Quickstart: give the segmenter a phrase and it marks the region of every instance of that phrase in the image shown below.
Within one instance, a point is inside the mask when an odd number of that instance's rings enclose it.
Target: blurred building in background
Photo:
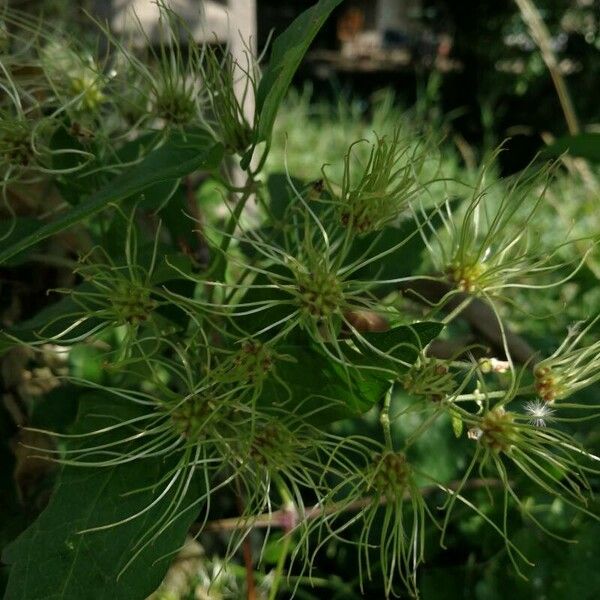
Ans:
[[[370,71],[405,69],[415,63],[433,65],[443,70],[451,68],[454,64],[449,59],[452,38],[447,34],[435,35],[423,25],[421,0],[347,0],[334,12],[333,25],[327,29],[310,57],[322,70],[327,68],[339,71]],[[264,46],[272,29],[281,30],[299,13],[313,3],[299,0],[169,0],[167,4],[184,19],[197,42],[228,43],[234,50],[239,44],[240,33],[245,40],[251,39],[255,48]],[[134,43],[144,44],[147,40],[138,32],[140,23],[151,43],[158,43],[158,5],[150,0],[95,0],[94,11],[97,16],[108,21],[114,32],[133,39]]]
[[[155,44],[159,42],[157,25],[159,17],[159,4],[148,0],[98,0],[95,5],[95,13],[104,16],[110,24],[113,31],[118,34],[133,39],[134,43],[143,44],[147,42],[139,31],[140,24],[151,43]],[[229,7],[226,0],[220,2],[216,0],[169,0],[166,4],[185,21],[195,40],[200,43],[207,42],[216,42],[223,43],[228,40],[230,26],[244,26],[244,23],[236,23],[229,13]],[[232,1],[228,3],[232,5],[233,11],[244,3],[252,10],[254,1],[240,2]]]
[[[447,70],[457,67],[457,63],[448,59],[453,41],[448,33],[434,34],[423,20],[423,8],[421,0],[350,0],[343,4],[337,16],[336,31],[339,49],[332,51],[320,51],[313,53],[312,57],[339,71],[369,72],[402,70],[416,65],[434,67],[440,70]]]

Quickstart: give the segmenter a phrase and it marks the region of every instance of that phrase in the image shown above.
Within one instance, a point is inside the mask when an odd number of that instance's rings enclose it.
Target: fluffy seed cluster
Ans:
[[[103,91],[103,87],[97,76],[92,72],[84,72],[73,77],[71,81],[71,85],[73,93],[80,98],[78,106],[81,110],[93,112],[97,111],[106,99],[106,97]]]
[[[28,123],[20,119],[13,119],[9,121],[5,120],[0,127],[0,153],[4,158],[7,165],[12,164],[24,167],[29,165],[34,156],[34,152],[31,145],[31,139],[32,133]]]
[[[290,432],[285,431],[281,426],[274,422],[270,422],[265,425],[255,434],[250,447],[250,456],[253,461],[266,467],[275,460],[285,462],[287,458],[285,450],[287,444],[290,440],[291,436]]]
[[[536,427],[546,427],[547,422],[552,419],[555,412],[549,405],[548,402],[538,400],[526,402],[524,406],[526,414],[530,417],[529,423]]]
[[[344,158],[344,170],[342,183],[339,192],[325,173],[323,182],[338,209],[338,217],[342,226],[356,234],[361,235],[380,230],[383,226],[396,220],[406,211],[409,203],[419,186],[416,174],[422,166],[423,155],[418,148],[411,148],[403,139],[401,128],[397,128],[389,137],[378,137],[372,146],[370,154],[366,164],[356,169],[353,163],[353,144]]]

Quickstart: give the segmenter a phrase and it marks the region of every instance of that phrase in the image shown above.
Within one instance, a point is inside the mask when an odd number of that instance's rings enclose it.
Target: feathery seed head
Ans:
[[[576,327],[571,330],[557,350],[549,357],[537,363],[534,368],[535,389],[541,399],[550,404],[558,400],[562,400],[582,389],[600,380],[600,341],[594,342],[587,346],[582,344],[583,339],[600,319],[600,314],[581,329]]]
[[[229,152],[241,154],[253,143],[256,123],[249,123],[245,115],[245,106],[247,97],[251,94],[255,95],[257,84],[257,69],[251,58],[247,58],[247,65],[243,66],[234,60],[231,54],[227,52],[222,60],[218,60],[215,51],[209,48],[206,52],[205,59],[202,64],[202,72],[203,84],[206,90],[212,119],[211,125],[215,131],[215,135],[224,145]],[[244,82],[243,91],[236,93],[236,82],[242,78]]]
[[[447,267],[446,272],[448,278],[456,287],[459,291],[467,293],[474,293],[481,289],[480,278],[485,273],[485,268],[483,264],[477,263],[465,264],[458,260],[455,260]]]
[[[420,396],[433,401],[440,401],[446,398],[454,392],[457,386],[452,374],[444,360],[422,355],[401,379],[402,384],[405,390],[411,395]]]
[[[116,322],[120,324],[137,324],[145,322],[157,306],[157,302],[151,298],[151,290],[146,287],[138,285],[130,281],[119,281],[110,297],[110,302],[114,311]]]
[[[244,341],[241,345],[241,349],[234,354],[231,360],[226,362],[223,367],[223,381],[255,384],[260,385],[263,381],[272,371],[274,367],[275,356],[269,346],[253,339],[249,339]]]
[[[96,112],[101,105],[106,101],[106,96],[103,91],[103,87],[97,75],[92,72],[82,71],[81,73],[72,77],[71,82],[71,86],[74,94],[81,97],[78,103],[78,108],[92,112]]]
[[[196,395],[179,404],[170,414],[171,421],[174,428],[182,437],[195,441],[207,435],[206,420],[218,410],[217,403],[209,396]]]
[[[401,128],[396,128],[391,137],[377,137],[365,166],[360,168],[360,174],[355,173],[355,168],[352,164],[354,143],[349,149],[344,159],[343,181],[339,193],[335,192],[332,183],[324,172],[323,182],[334,199],[342,225],[360,235],[380,230],[383,226],[397,219],[408,206],[410,200],[418,188],[418,182],[415,174],[420,168],[424,159],[423,154],[411,148],[401,137],[402,133]]]
[[[249,452],[251,459],[262,466],[269,467],[277,466],[281,464],[285,465],[288,461],[293,460],[294,454],[293,441],[294,437],[292,432],[288,431],[282,424],[276,421],[270,421],[257,430],[251,442]]]
[[[495,453],[504,452],[509,452],[513,444],[519,442],[519,433],[515,423],[515,414],[506,411],[501,407],[497,407],[486,412],[481,419],[477,428],[470,430],[469,435],[472,439],[476,439],[481,445]]]
[[[389,502],[400,501],[402,500],[411,475],[411,470],[404,453],[388,451],[382,454],[376,455],[370,468],[371,472],[372,484],[377,494],[387,498]]]
[[[316,320],[328,318],[337,313],[343,308],[344,302],[344,296],[341,284],[335,273],[329,272],[325,269],[321,269],[308,273],[299,271],[295,272],[297,285],[297,301],[302,309],[303,314]]]

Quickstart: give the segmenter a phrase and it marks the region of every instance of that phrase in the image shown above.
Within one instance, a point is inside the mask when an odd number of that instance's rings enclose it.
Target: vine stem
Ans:
[[[241,528],[267,528],[278,527],[282,529],[289,529],[289,513],[286,509],[258,515],[249,521],[247,517],[243,519],[236,517],[211,521],[202,529],[206,532],[214,532],[235,531]],[[317,504],[304,513],[299,523],[311,521],[321,516],[338,512],[342,509],[346,512],[356,512],[372,504],[375,498],[366,496],[349,503],[341,501],[325,507]],[[474,479],[463,485],[464,489],[477,489],[504,485],[500,479]],[[442,491],[458,489],[462,484],[461,480],[455,480],[441,488],[437,485],[424,486],[420,490],[421,496],[426,496],[442,489]],[[387,498],[383,496],[377,500],[382,505],[387,504]],[[409,499],[408,493],[404,499]]]
[[[507,392],[503,390],[497,390],[499,391],[483,392],[478,392],[467,394],[462,394],[457,396],[453,398],[453,402],[458,401],[477,401],[483,398],[501,398],[506,396]]]
[[[256,588],[253,565],[252,550],[249,535],[246,535],[243,540],[242,545],[242,551],[246,574],[247,600],[256,600]],[[238,511],[242,516],[244,511],[243,500],[240,488],[239,482],[236,478],[235,482],[236,492],[236,502]],[[243,520],[241,516],[239,520]]]
[[[246,203],[255,190],[254,181],[251,175],[249,175],[244,186],[242,195],[238,200],[236,205],[230,217],[225,230],[224,235],[219,248],[219,253],[215,260],[214,265],[207,275],[208,276],[214,273],[213,278],[217,281],[224,281],[226,264],[225,255],[231,242],[233,234],[243,211]]]
[[[275,573],[269,593],[268,600],[276,600],[278,590],[282,579],[285,562],[287,558],[291,541],[291,534],[287,531],[282,539],[283,543],[283,546],[278,558]]]
[[[251,551],[250,541],[248,537],[246,537],[243,542],[243,554],[246,573],[247,600],[256,600],[256,588]]]
[[[393,446],[391,432],[391,426],[389,413],[390,409],[392,390],[390,387],[385,396],[379,418],[383,431],[386,448],[390,451],[393,451]]]

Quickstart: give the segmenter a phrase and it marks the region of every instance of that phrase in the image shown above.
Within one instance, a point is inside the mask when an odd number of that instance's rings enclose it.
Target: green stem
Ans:
[[[283,546],[278,559],[272,584],[269,594],[268,600],[275,600],[282,579],[285,562],[288,556],[291,539],[291,532],[285,530],[283,540]],[[278,474],[274,474],[273,481],[276,486],[282,501],[282,505],[287,509],[295,510],[295,506],[291,495],[284,481]]]
[[[269,153],[270,149],[270,141],[267,141],[263,152],[261,156],[255,169],[250,171],[252,177],[253,177],[260,173],[265,163]]]
[[[226,226],[224,235],[220,245],[218,254],[215,258],[212,268],[206,274],[207,279],[213,278],[216,281],[224,281],[226,268],[226,253],[232,240],[232,236],[238,223],[247,201],[255,190],[254,182],[251,176],[249,175],[246,182],[242,196],[239,198]]]
[[[268,600],[276,600],[278,589],[282,579],[285,562],[287,558],[291,541],[291,533],[285,533],[283,539],[283,546],[278,559],[272,584],[269,594]]]
[[[383,402],[383,406],[380,413],[380,422],[382,426],[386,448],[391,451],[393,450],[393,446],[391,432],[391,427],[389,414],[391,401],[392,389],[391,387],[387,392]]]
[[[447,324],[455,318],[472,302],[473,298],[470,296],[466,298],[453,310],[443,319],[442,318],[442,323]]]
[[[254,191],[253,180],[249,177],[244,188],[244,192],[238,201],[232,214],[231,215],[225,231],[226,235],[221,242],[220,250],[222,256],[227,250],[231,242],[233,234],[238,223],[247,201]]]
[[[334,578],[330,580],[323,578],[294,575],[290,575],[287,579],[289,583],[300,582],[315,587],[336,588],[340,586],[341,582]],[[228,567],[232,572],[238,576],[243,576],[245,572],[245,569],[239,565],[235,564],[230,564]],[[257,571],[255,574],[258,581],[262,582],[269,578],[268,576]],[[204,555],[199,554],[198,558]]]
[[[497,390],[499,391],[483,392],[477,392],[469,394],[463,394],[456,396],[453,400],[453,402],[460,401],[476,401],[484,397],[487,398],[501,398],[506,396],[507,392],[503,390]]]

